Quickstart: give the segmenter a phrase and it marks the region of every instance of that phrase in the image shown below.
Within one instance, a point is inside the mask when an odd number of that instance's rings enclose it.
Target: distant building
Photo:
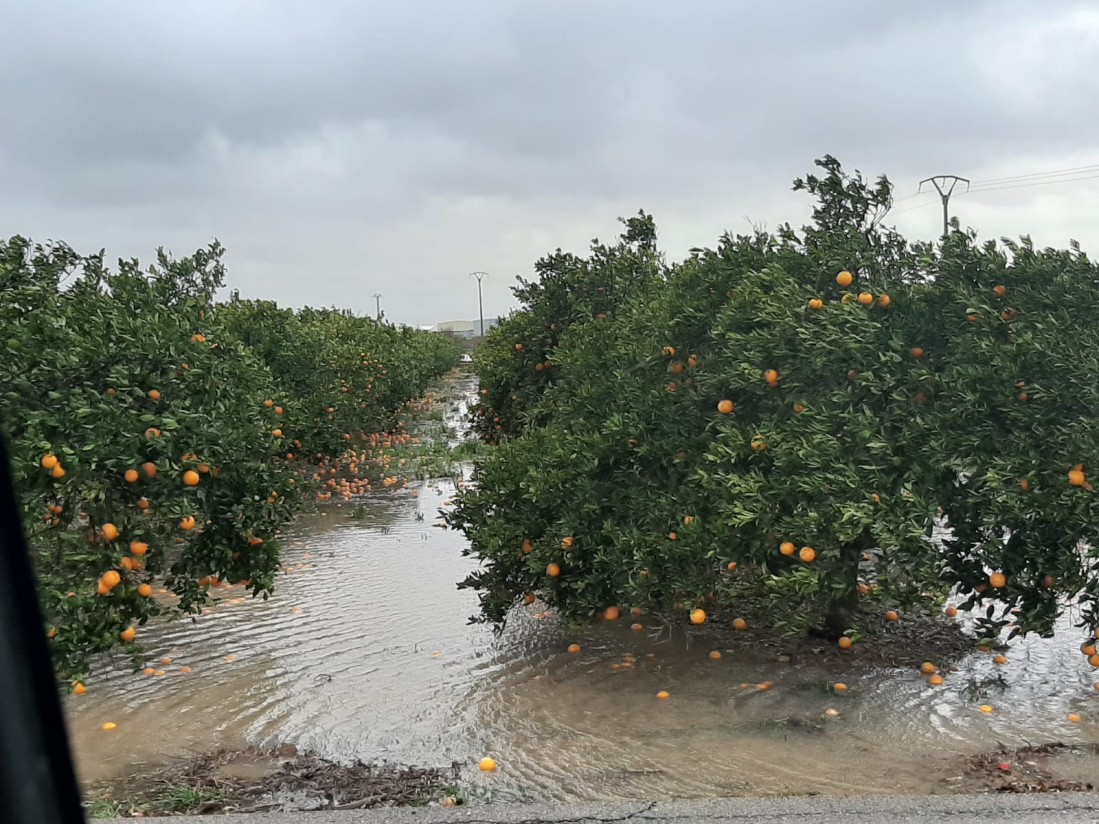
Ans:
[[[500,318],[485,319],[483,333],[481,329],[481,324],[479,320],[467,321],[448,321],[421,328],[430,331],[448,334],[461,339],[466,339],[483,337],[484,333],[492,329],[499,323]]]
[[[433,327],[433,331],[450,334],[460,338],[470,338],[475,337],[475,330],[476,326],[475,322],[469,321],[449,321],[438,323]]]

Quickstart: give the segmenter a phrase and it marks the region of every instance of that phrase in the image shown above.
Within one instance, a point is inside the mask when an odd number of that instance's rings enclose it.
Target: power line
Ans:
[[[976,181],[973,185],[976,187],[982,187],[986,185],[1013,182],[1033,178],[1055,177],[1080,173],[1089,173],[1094,172],[1099,173],[1099,165],[1091,165],[1066,169],[1049,171],[982,180]]]
[[[1062,178],[1050,180],[1041,180],[1029,182],[1023,182],[1011,184],[979,187],[974,187],[964,194],[969,194],[1007,189],[1020,188],[1071,182],[1075,182],[1099,178],[1099,167],[1094,174],[1068,178]]]

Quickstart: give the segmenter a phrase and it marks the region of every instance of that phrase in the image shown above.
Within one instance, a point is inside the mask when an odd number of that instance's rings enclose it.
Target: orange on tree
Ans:
[[[138,592],[140,596],[146,598],[151,597],[153,593],[153,589],[151,585],[147,583],[143,583],[138,586]]]
[[[745,631],[747,628],[747,623],[745,619],[738,617],[733,620],[732,625],[734,630],[739,631]]]
[[[803,547],[799,552],[799,559],[805,563],[811,563],[816,560],[817,554],[813,548],[809,547]]]
[[[718,402],[717,409],[718,412],[723,415],[731,415],[735,409],[735,404],[732,400],[724,399]]]
[[[836,283],[843,288],[849,287],[853,282],[853,276],[850,271],[843,270],[836,277]]]
[[[607,621],[616,621],[620,616],[620,609],[616,606],[609,606],[604,612],[604,619]]]
[[[194,470],[188,470],[183,473],[182,479],[185,486],[192,487],[197,486],[200,482],[200,474]]]
[[[863,292],[858,295],[857,299],[859,304],[864,306],[868,306],[874,303],[874,297],[871,293],[867,292]]]
[[[108,542],[113,542],[119,537],[120,532],[115,524],[108,522],[103,524],[100,531],[104,539]]]
[[[702,608],[697,608],[692,610],[689,617],[691,623],[697,625],[703,624],[707,619],[707,614]]]
[[[793,556],[797,550],[796,546],[793,542],[785,541],[780,544],[779,549],[780,553],[785,556]]]
[[[139,478],[139,474],[137,470],[132,468],[126,470],[124,474],[124,478],[127,483],[136,483]]]
[[[47,470],[52,470],[59,464],[59,460],[56,455],[48,454],[43,456],[40,463],[42,467]]]
[[[1005,587],[1007,582],[1007,577],[1002,573],[996,572],[989,575],[989,583],[991,587],[998,589]]]
[[[122,641],[126,643],[133,642],[136,637],[137,633],[136,629],[134,627],[130,626],[120,632],[119,636]]]
[[[813,298],[809,300],[808,305],[809,309],[814,310],[819,310],[823,308],[824,302],[819,298]]]
[[[161,398],[161,394],[159,390],[154,389],[147,391],[147,396],[150,400],[155,401],[159,401]]]

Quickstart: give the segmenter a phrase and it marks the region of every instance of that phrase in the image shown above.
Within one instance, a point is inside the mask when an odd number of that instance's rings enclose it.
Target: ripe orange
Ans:
[[[1025,477],[1020,479],[1019,484],[1021,489],[1025,491],[1029,489],[1030,485],[1029,480]]]
[[[97,583],[97,588],[96,590],[98,595],[103,596],[109,595],[111,591],[111,587],[107,586],[101,577]]]
[[[899,621],[900,617],[896,611],[892,610],[888,610],[885,614],[885,619],[889,622],[895,622]]]
[[[737,568],[737,562],[729,562],[726,567],[728,572],[735,572]]]
[[[570,654],[576,654],[580,653],[582,649],[580,645],[576,643],[571,643],[567,648],[567,652]]]
[[[764,372],[764,378],[768,384],[773,385],[777,383],[779,379],[779,374],[777,370],[773,369],[769,369]]]
[[[925,353],[924,349],[920,347],[913,347],[910,351],[911,356],[916,359],[920,359],[924,357]]]
[[[137,630],[131,626],[120,632],[120,638],[123,642],[130,643],[136,638]]]
[[[672,346],[665,346],[662,351],[665,356],[670,357],[674,357],[676,354],[676,348]]]
[[[1074,723],[1080,723],[1082,719],[1081,718],[1080,714],[1076,713],[1070,713],[1066,716],[1068,721]]]
[[[153,590],[150,584],[146,583],[139,584],[138,590],[139,596],[147,598],[152,596]]]
[[[107,542],[112,542],[118,538],[120,533],[117,527],[112,523],[108,522],[103,524],[101,528],[102,535]]]
[[[994,588],[998,589],[1006,586],[1007,580],[1006,576],[1002,573],[996,572],[989,575],[989,584]]]
[[[993,290],[994,294],[999,297],[1003,297],[1005,295],[1007,290],[1006,286],[999,284],[994,287]]]
[[[860,305],[867,306],[871,305],[874,301],[874,298],[872,294],[867,292],[863,292],[858,295],[857,301]]]
[[[1070,485],[1074,487],[1083,487],[1086,483],[1086,477],[1081,467],[1077,467],[1068,472],[1068,480]]]
[[[59,464],[59,460],[54,454],[46,454],[41,460],[41,466],[47,470],[52,470]]]
[[[978,707],[979,711],[986,714],[990,714],[994,712],[994,708],[990,705],[981,705]]]
[[[878,297],[878,305],[883,308],[887,308],[891,303],[891,297],[887,294],[884,293]]]
[[[605,620],[610,621],[616,621],[620,616],[620,609],[616,606],[611,606],[605,609],[604,616]]]
[[[486,756],[479,761],[479,770],[483,772],[495,772],[497,769],[497,762],[492,758]]]
[[[115,570],[108,570],[102,575],[100,580],[109,588],[115,588],[121,581],[121,575]]]
[[[643,631],[644,627],[642,624],[638,623],[631,624],[631,629],[635,632],[639,632]]]
[[[958,611],[956,607],[952,606],[948,606],[944,611],[945,616],[952,618],[958,616]]]
[[[1094,668],[1099,668],[1099,654],[1092,654],[1087,660],[1090,666]]]
[[[78,681],[73,684],[72,691],[74,695],[83,695],[87,693],[87,689],[85,685],[81,682]]]
[[[811,563],[816,560],[817,555],[814,549],[810,547],[804,547],[800,550],[799,555],[800,559],[805,563]]]
[[[157,468],[156,464],[150,461],[142,464],[141,468],[147,478],[154,478],[157,474]]]
[[[846,636],[843,636],[838,639],[838,647],[842,650],[849,650],[852,648],[853,642],[851,638]]]
[[[795,403],[793,406],[793,411],[798,414],[800,414],[806,411],[806,407],[800,403]]]
[[[206,340],[205,336],[199,333],[191,335],[191,341],[194,343],[204,343]]]
[[[1097,650],[1096,645],[1090,642],[1086,642],[1080,646],[1080,650],[1083,655],[1087,657],[1096,654]]]
[[[117,729],[117,724],[113,722],[106,722],[101,725],[101,730],[106,731],[112,731]]]
[[[732,400],[724,399],[717,404],[717,410],[720,414],[729,415],[733,413],[735,409],[735,404]]]
[[[282,429],[277,428],[271,431],[272,436],[276,438],[282,438],[283,434]]]
[[[185,486],[192,487],[197,486],[200,482],[200,477],[199,473],[193,470],[188,470],[183,473],[182,479]]]
[[[780,553],[785,556],[792,556],[796,551],[796,546],[791,541],[786,541],[781,544],[779,548]]]
[[[56,464],[50,472],[52,478],[59,480],[65,476],[66,472],[61,464]]]
[[[661,700],[666,700],[670,698],[670,693],[665,690],[660,690],[656,695],[657,698]]]
[[[264,407],[268,408],[272,408],[274,405],[274,401],[270,399],[268,399],[263,402]]]
[[[838,693],[846,692],[848,690],[848,686],[844,683],[840,682],[834,684],[833,687],[834,691]]]
[[[574,545],[574,540],[571,536],[567,536],[562,539],[561,544],[562,548],[566,550],[571,549]]]
[[[548,564],[546,569],[546,573],[548,577],[554,578],[559,576],[561,572],[560,566],[555,563]]]
[[[282,407],[277,405],[274,409],[275,414],[278,415],[282,415],[284,411]]]
[[[923,662],[920,667],[921,672],[926,675],[934,675],[937,671],[937,667],[933,663],[929,662]]]
[[[521,343],[516,343],[514,346],[515,351],[520,351],[520,352],[524,350],[524,345]]]
[[[689,618],[691,623],[695,625],[703,624],[707,618],[706,612],[699,608],[695,608],[690,614]]]
[[[161,394],[159,390],[154,389],[148,391],[147,395],[150,400],[157,401],[161,400]]]
[[[131,571],[135,568],[134,563],[134,559],[127,556],[120,558],[119,565],[122,569],[127,571]]]
[[[747,628],[747,623],[745,619],[738,617],[733,620],[732,625],[734,630],[739,631],[745,631]]]
[[[137,470],[132,468],[125,471],[124,476],[125,481],[129,483],[136,483],[139,478],[139,474]]]
[[[669,532],[667,536],[669,540],[673,541],[677,541],[678,540],[678,536],[677,532],[671,531],[673,532]]]
[[[993,663],[1000,665],[1005,665],[1008,663],[1008,659],[1002,654],[998,654],[993,657]]]
[[[708,656],[710,660],[721,660],[722,656],[721,652],[717,650],[713,650],[709,652]]]
[[[944,679],[941,675],[935,674],[928,679],[928,683],[933,686],[940,686],[945,683]]]
[[[822,309],[824,304],[822,300],[818,298],[811,298],[808,303],[808,307],[812,310],[818,310]]]
[[[184,531],[190,531],[194,529],[197,523],[194,516],[185,516],[180,522],[180,528]]]
[[[840,286],[845,288],[850,286],[853,282],[853,276],[850,271],[843,270],[836,277],[836,283]]]

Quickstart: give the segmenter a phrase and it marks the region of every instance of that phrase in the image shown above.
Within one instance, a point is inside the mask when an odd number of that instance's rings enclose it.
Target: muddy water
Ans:
[[[978,652],[961,662],[944,687],[930,688],[918,673],[859,669],[850,662],[776,661],[774,655],[729,650],[717,661],[691,632],[630,631],[627,620],[578,631],[536,617],[539,607],[520,608],[502,636],[466,621],[476,610],[476,596],[454,586],[475,564],[461,555],[462,538],[433,524],[438,510],[454,492],[452,483],[439,481],[375,497],[354,518],[352,506],[335,506],[298,522],[286,535],[286,573],[269,601],[246,599],[230,589],[202,617],[148,628],[143,634],[151,664],[165,674],[145,677],[120,667],[91,680],[89,694],[69,701],[69,720],[82,779],[93,780],[141,772],[143,767],[221,747],[293,745],[335,759],[387,760],[428,765],[464,764],[473,794],[496,800],[644,798],[796,793],[949,792],[962,754],[1033,742],[1099,743],[1099,697],[1072,630],[1055,641],[1036,639],[1014,644],[1007,667]],[[1088,759],[1067,765],[1077,779],[1099,778],[1099,761]],[[499,773],[480,774],[474,764],[487,753],[499,760]],[[838,679],[850,687],[842,696],[828,689]],[[105,720],[119,724],[113,733],[99,730]],[[584,648],[574,656],[564,651],[574,641]],[[994,705],[990,716],[976,710],[981,703]],[[1067,721],[1070,711],[1082,715],[1082,724]],[[754,685],[774,681],[766,692]]]

